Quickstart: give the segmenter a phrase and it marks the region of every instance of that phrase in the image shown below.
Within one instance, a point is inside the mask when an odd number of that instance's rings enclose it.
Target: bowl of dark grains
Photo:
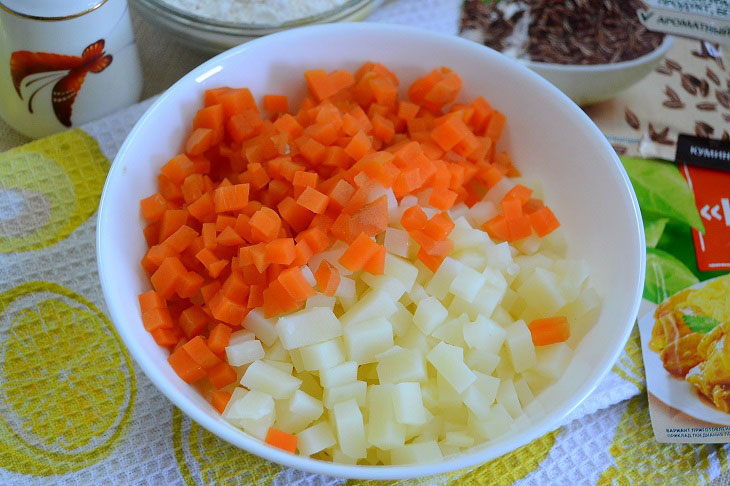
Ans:
[[[579,105],[588,105],[609,99],[642,79],[657,66],[673,43],[673,37],[647,30],[640,22],[636,11],[642,8],[641,0],[465,0],[462,12],[460,35],[521,61],[560,89]]]

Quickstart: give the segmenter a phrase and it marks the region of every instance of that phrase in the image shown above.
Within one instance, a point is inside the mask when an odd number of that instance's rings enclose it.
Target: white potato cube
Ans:
[[[462,398],[464,403],[475,416],[480,420],[487,420],[491,407],[496,398],[500,384],[500,379],[475,371],[476,379],[462,394]]]
[[[517,419],[523,412],[513,382],[510,378],[509,380],[501,380],[497,393],[496,399],[507,411],[513,419]]]
[[[366,395],[367,383],[363,381],[355,381],[349,383],[327,388],[324,389],[323,402],[326,408],[331,409],[337,404],[351,399],[355,400],[359,406],[364,407],[366,406]]]
[[[436,328],[432,333],[433,337],[452,345],[462,347],[466,346],[463,333],[464,326],[469,324],[469,319],[467,314],[461,314],[459,317],[448,319]]]
[[[390,316],[389,320],[392,326],[394,335],[396,336],[400,336],[404,335],[413,323],[413,315],[399,302],[396,303],[397,310],[394,314]]]
[[[244,365],[264,358],[265,354],[264,350],[259,340],[254,339],[240,342],[238,344],[230,345],[225,348],[227,358],[230,365],[235,367]]]
[[[301,384],[301,380],[290,375],[275,367],[260,361],[256,361],[250,364],[241,380],[241,384],[251,390],[256,390],[268,394],[277,399],[288,398],[298,389]]]
[[[349,457],[355,459],[363,458],[367,456],[367,443],[365,437],[365,431],[362,414],[355,400],[352,399],[335,404],[332,412],[336,430],[339,445],[343,453]]]
[[[535,371],[546,378],[555,379],[559,378],[564,373],[568,366],[573,355],[571,348],[565,342],[561,342],[550,345],[536,347],[536,364],[534,368]]]
[[[499,305],[494,311],[491,316],[491,319],[498,323],[501,327],[506,327],[511,324],[514,320],[511,316],[505,309],[502,305]],[[502,304],[504,304],[504,300],[507,294],[505,292],[505,297],[503,297]],[[507,289],[510,291],[512,289]]]
[[[244,319],[242,325],[244,328],[254,333],[257,338],[266,346],[272,346],[278,337],[275,325],[275,320],[265,318],[263,315],[262,310],[257,308],[250,311]]]
[[[320,370],[320,382],[323,387],[327,388],[331,388],[353,382],[357,379],[357,371],[358,367],[356,362],[352,361],[347,361],[331,368]]]
[[[328,369],[333,367],[345,361],[345,358],[342,340],[339,338],[323,342],[302,347],[298,349],[304,369],[310,371]]]
[[[322,414],[324,409],[321,401],[300,390],[296,390],[295,392],[289,399],[277,401],[276,406],[276,420],[277,428],[288,433],[296,433],[304,429],[311,423],[319,418]]]
[[[469,267],[482,273],[486,265],[486,258],[483,253],[472,249],[468,249],[457,253],[453,255],[456,260]]]
[[[380,358],[376,368],[378,378],[381,383],[398,383],[411,381],[416,382],[422,382],[427,379],[426,366],[423,354],[415,350],[402,348],[394,352]]]
[[[399,337],[394,343],[404,348],[413,350],[424,354],[431,350],[432,345],[419,328],[415,326],[411,326],[404,335]]]
[[[443,444],[444,444],[461,448],[466,448],[474,446],[474,437],[465,432],[457,431],[452,431],[446,433],[444,437]]]
[[[486,248],[487,262],[487,267],[502,270],[509,268],[513,261],[508,242],[503,242]]]
[[[464,349],[441,342],[432,349],[427,355],[427,359],[444,379],[459,393],[463,391],[476,380],[476,375],[464,364],[463,357],[463,350]]]
[[[449,415],[455,410],[462,406],[462,399],[460,394],[441,374],[437,374],[436,379],[438,398],[438,407],[443,411],[448,409]]]
[[[465,226],[459,226],[459,220],[456,220],[454,229],[452,231],[449,235],[449,239],[454,243],[454,251],[458,252],[469,249],[478,249],[483,252],[485,247],[486,248],[494,246],[489,237],[485,232],[472,228],[467,221]]]
[[[396,312],[395,302],[387,292],[370,290],[354,304],[340,317],[340,322],[346,327],[353,322],[363,321],[378,317],[387,318],[391,315]]]
[[[559,291],[558,286],[557,278],[554,273],[538,266],[534,271],[517,290],[519,295],[532,307],[548,315],[554,314],[559,309],[565,305],[566,301]]]
[[[339,262],[339,260],[342,256],[347,248],[347,244],[343,242],[337,241],[327,250],[313,255],[310,259],[307,264],[312,272],[316,272],[316,271],[324,260],[328,261],[332,265],[338,270],[341,276],[347,276],[352,274],[352,271],[343,266]]]
[[[517,321],[506,328],[507,334],[506,344],[515,372],[521,372],[535,366],[536,362],[536,356],[531,334],[526,324],[522,321]]]
[[[422,300],[429,297],[423,287],[419,283],[414,283],[411,289],[407,294],[408,300],[412,303],[416,305]]]
[[[289,350],[333,339],[342,335],[342,326],[331,309],[322,307],[307,309],[281,317],[276,324],[276,330],[284,348]]]
[[[469,207],[462,202],[451,207],[448,211],[448,213],[452,220],[457,219],[461,217],[466,217],[469,211]]]
[[[458,275],[455,277],[450,286],[450,292],[460,297],[468,302],[473,302],[480,289],[484,286],[486,279],[481,273],[468,266],[464,265]]]
[[[506,177],[503,177],[494,185],[489,189],[485,195],[484,200],[489,201],[496,206],[500,204],[504,197],[510,190],[514,188],[515,184],[513,181]]]
[[[310,309],[316,307],[324,307],[332,309],[336,303],[336,297],[332,296],[328,296],[321,293],[318,293],[313,296],[308,298],[306,301],[305,308]]]
[[[444,457],[436,441],[431,439],[430,441],[421,442],[409,444],[391,450],[391,460],[394,465],[413,464],[432,464],[440,462]]]
[[[232,333],[229,339],[228,346],[231,346],[256,339],[254,333],[248,330],[239,330]]]
[[[289,361],[289,355],[287,351],[283,347],[280,341],[277,339],[273,345],[265,349],[266,357],[267,359],[277,361]]]
[[[358,460],[350,457],[343,453],[339,447],[333,448],[332,457],[333,462],[337,464],[344,464],[353,465],[357,464]]]
[[[243,417],[243,415],[246,411],[241,407],[240,403],[242,398],[250,391],[242,387],[236,387],[233,391],[231,396],[221,416],[228,421],[234,421]]]
[[[292,349],[288,351],[289,358],[297,372],[300,373],[306,371],[300,354],[299,349]]]
[[[292,373],[294,368],[293,364],[289,362],[278,361],[265,358],[261,360],[264,364],[265,363],[275,367],[283,371],[288,374]]]
[[[393,301],[398,301],[406,291],[406,289],[401,280],[395,277],[384,275],[374,275],[364,271],[361,275],[361,280],[365,282],[369,287],[375,291],[381,291],[389,295]]]
[[[369,417],[366,431],[368,443],[381,449],[386,450],[390,450],[394,448],[403,446],[405,441],[406,428],[403,424],[396,421],[393,400],[393,385],[372,385],[368,387],[367,393],[368,413]]]
[[[448,311],[441,303],[438,298],[432,296],[424,299],[419,302],[415,313],[413,317],[414,324],[426,335],[430,334],[435,328],[445,320],[448,315]]]
[[[405,230],[388,227],[385,231],[385,235],[384,244],[386,251],[392,254],[406,258],[408,257],[408,253],[411,242],[409,234]]]
[[[470,208],[468,216],[467,216],[471,223],[476,227],[480,227],[487,221],[493,218],[497,215],[497,210],[495,205],[489,201],[479,201]]]
[[[425,289],[428,294],[438,299],[444,299],[447,295],[449,293],[450,287],[455,278],[461,273],[465,266],[456,260],[450,257],[446,257],[432,277]]]
[[[476,420],[469,426],[474,430],[482,437],[489,440],[494,440],[505,434],[510,430],[513,419],[502,405],[498,403],[491,407],[490,412],[486,419],[481,421]]]
[[[486,351],[475,348],[465,351],[465,364],[471,369],[476,372],[477,371],[489,375],[493,373],[499,363],[500,359],[499,355]]]
[[[523,409],[530,403],[534,400],[534,395],[531,390],[526,380],[522,377],[514,378],[513,384],[518,397],[520,403]]]
[[[426,422],[426,411],[423,405],[420,383],[414,382],[401,382],[393,386],[392,400],[394,408],[396,420],[402,424],[418,425]]]
[[[400,279],[408,293],[411,290],[418,276],[418,268],[409,262],[396,256],[386,253],[384,271],[384,275],[385,275]]]
[[[464,324],[463,329],[463,336],[466,343],[470,348],[476,349],[497,355],[498,354],[507,336],[507,332],[498,324],[494,321],[480,314],[473,322]]]
[[[233,423],[242,427],[245,431],[258,438],[263,440],[269,427],[273,424],[274,418],[274,401],[271,395],[254,390],[250,390],[248,393],[240,394],[241,398],[236,400],[228,414],[225,418]]]
[[[299,453],[303,455],[310,456],[335,445],[337,442],[331,428],[327,422],[320,422],[302,431],[297,434],[297,445]]]
[[[541,238],[534,234],[532,234],[527,237],[521,240],[514,242],[514,246],[523,254],[528,255],[533,255],[537,253],[540,248],[542,242]]]
[[[377,355],[393,346],[393,331],[392,326],[388,320],[382,317],[378,318],[352,322],[346,325],[344,332],[344,339],[345,349],[349,360],[355,361],[359,364],[374,362]]]
[[[341,276],[340,281],[338,287],[335,292],[335,297],[336,297],[342,300],[350,300],[356,298],[356,285],[354,280],[345,276]]]

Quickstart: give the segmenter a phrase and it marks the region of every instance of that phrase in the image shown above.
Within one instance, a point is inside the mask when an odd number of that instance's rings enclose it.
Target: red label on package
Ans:
[[[682,164],[681,170],[694,194],[696,204],[705,228],[704,234],[694,229],[692,230],[698,267],[700,271],[730,271],[730,173]]]

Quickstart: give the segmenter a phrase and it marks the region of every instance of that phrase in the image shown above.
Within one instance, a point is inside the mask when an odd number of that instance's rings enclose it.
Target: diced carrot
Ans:
[[[231,247],[237,247],[245,243],[245,240],[230,226],[226,226],[218,235],[216,239],[217,244],[224,246]]]
[[[263,305],[263,296],[264,286],[262,285],[254,284],[249,287],[249,295],[247,305],[247,307],[251,309],[259,307]]]
[[[246,207],[248,203],[250,186],[249,184],[237,184],[225,187],[218,187],[214,192],[214,202],[216,214],[217,213],[241,210]]]
[[[327,74],[325,70],[320,69],[318,70],[305,71],[304,75],[311,93],[316,97],[318,101],[321,101],[337,92],[337,89],[334,82]]]
[[[196,128],[190,135],[186,141],[185,148],[186,155],[198,155],[203,153],[210,149],[213,145],[215,135],[213,130],[209,128]]]
[[[311,211],[297,204],[295,200],[290,197],[286,197],[276,206],[282,219],[290,225],[292,229],[298,232],[306,229],[309,225],[314,215]]]
[[[170,329],[174,327],[174,325],[168,309],[166,307],[162,308],[155,308],[142,311],[142,320],[144,328],[148,331],[153,331],[157,329]]]
[[[378,246],[366,233],[361,232],[352,242],[339,260],[339,263],[349,270],[354,271],[363,269],[372,256],[379,251]]]
[[[332,265],[328,261],[323,260],[314,275],[318,286],[321,292],[328,296],[333,296],[338,289],[341,278],[338,269]]]
[[[224,361],[222,361],[207,370],[207,375],[210,382],[215,388],[219,389],[231,384],[237,380],[237,375],[236,370]]]
[[[174,328],[169,329],[159,328],[150,331],[155,341],[159,346],[166,347],[170,347],[175,345],[179,341],[180,337],[179,331]]]
[[[225,347],[227,347],[233,330],[228,326],[222,323],[217,323],[210,332],[208,339],[208,346],[213,353],[219,355],[225,352]]]
[[[218,98],[220,104],[222,105],[225,118],[230,118],[245,111],[252,110],[250,111],[258,112],[255,101],[252,94],[248,88],[241,88],[237,89],[231,89],[226,92],[221,94]]]
[[[523,206],[523,213],[529,215],[534,212],[545,206],[542,201],[538,199],[530,198]]]
[[[358,130],[344,149],[346,154],[356,161],[361,160],[372,148],[370,139],[362,130]]]
[[[213,249],[217,246],[216,231],[216,225],[213,223],[203,223],[201,232],[203,237],[204,247],[209,249]]]
[[[160,225],[159,241],[164,241],[171,235],[181,227],[187,223],[188,215],[188,211],[184,209],[168,209],[163,214]]]
[[[506,218],[502,215],[498,215],[483,224],[482,229],[487,232],[492,239],[507,241],[509,237],[507,222]]]
[[[169,299],[174,295],[179,278],[188,272],[178,258],[174,257],[167,257],[150,278],[153,287],[162,298]]]
[[[286,133],[293,137],[298,136],[303,130],[303,128],[299,122],[292,115],[287,113],[279,117],[273,124],[277,131],[281,133]]]
[[[438,240],[443,240],[448,236],[454,227],[454,223],[446,212],[442,212],[433,216],[423,227],[423,232],[432,238]]]
[[[165,239],[163,243],[176,252],[179,253],[183,252],[187,247],[191,245],[193,241],[198,235],[197,231],[186,225],[182,225],[172,234]]]
[[[386,250],[384,246],[378,245],[376,251],[363,266],[363,270],[364,270],[374,275],[380,275],[384,273]]]
[[[354,193],[356,189],[344,179],[340,179],[334,186],[329,193],[329,206],[338,209],[342,209],[347,204]]]
[[[229,118],[226,124],[226,132],[232,141],[239,143],[252,138],[260,134],[263,127],[263,121],[258,112],[252,109],[247,109],[235,114]]]
[[[556,316],[547,318],[532,320],[528,326],[531,333],[533,344],[536,346],[543,346],[566,341],[570,336],[570,327],[566,316]]]
[[[186,177],[194,173],[195,171],[195,165],[190,158],[189,158],[184,154],[179,154],[168,161],[161,169],[161,173],[172,182],[178,185],[182,184]]]
[[[294,310],[298,308],[301,304],[294,300],[289,293],[284,287],[279,280],[273,280],[263,293],[264,304],[263,302],[264,314],[265,318],[275,317]]]
[[[186,342],[182,347],[195,362],[205,370],[207,370],[220,363],[221,361],[209,348],[205,340],[199,335],[198,335]]]
[[[148,247],[152,247],[158,243],[160,225],[158,221],[154,223],[151,223],[145,226],[143,233]]]
[[[277,238],[266,243],[265,250],[266,257],[269,263],[287,265],[291,264],[296,256],[294,238]]]
[[[153,290],[148,291],[143,293],[138,296],[138,300],[140,305],[140,309],[142,313],[152,309],[167,308],[167,303],[157,292]]]
[[[214,199],[211,193],[207,192],[194,202],[188,205],[187,209],[191,216],[201,222],[210,222],[215,216],[215,206]]]
[[[433,128],[430,133],[431,138],[445,151],[451,150],[453,148],[469,133],[469,129],[464,123],[460,117],[450,116],[446,121]]]
[[[522,215],[518,217],[506,219],[508,235],[508,241],[512,242],[526,238],[532,234],[532,230],[529,217]]]
[[[316,214],[320,214],[324,212],[327,206],[329,198],[327,195],[323,194],[310,186],[307,186],[297,200],[297,204],[311,211]]]
[[[229,299],[239,304],[246,306],[248,301],[249,286],[245,282],[243,275],[240,270],[232,269],[231,273],[225,281],[219,292]]]
[[[232,394],[228,392],[220,390],[217,390],[212,393],[211,402],[212,406],[222,415],[226,407],[232,396]]]
[[[206,304],[218,293],[221,287],[221,283],[218,281],[213,281],[201,286],[200,293],[203,299]]]
[[[189,271],[179,276],[176,286],[176,292],[179,297],[184,298],[190,298],[197,294],[200,288],[204,282],[204,278],[194,271]]]
[[[155,222],[160,220],[168,207],[168,203],[158,192],[147,198],[141,200],[140,204],[142,217],[149,222]]]
[[[205,370],[181,347],[175,350],[168,358],[168,361],[173,369],[183,381],[190,384],[194,383],[206,376]]]
[[[506,118],[504,114],[497,110],[494,110],[491,115],[487,124],[485,135],[495,141],[500,139],[502,132],[506,122]]]
[[[208,304],[214,318],[232,326],[236,327],[240,326],[242,321],[246,317],[248,310],[245,306],[238,304],[219,292],[219,293],[214,296]]]
[[[522,216],[522,204],[520,200],[516,198],[512,198],[510,199],[504,198],[501,203],[502,212],[507,220],[515,219]]]
[[[398,106],[398,117],[406,121],[414,119],[417,115],[419,110],[419,106],[413,103],[406,101],[401,101]]]
[[[434,272],[438,269],[445,258],[445,256],[438,256],[430,255],[425,252],[423,248],[420,248],[417,254],[417,258],[432,271]]]
[[[546,206],[544,206],[529,214],[529,220],[532,227],[539,236],[542,237],[552,232],[561,225],[551,210]]]
[[[278,276],[277,280],[295,301],[299,302],[305,300],[315,294],[314,290],[304,277],[301,271],[300,267],[291,267],[281,272]]]
[[[355,82],[353,75],[349,71],[343,70],[338,70],[329,74],[330,82],[332,85],[334,90],[339,91],[351,87]]]
[[[274,428],[270,427],[267,433],[265,441],[267,444],[291,453],[295,453],[297,445],[297,436],[282,431]]]
[[[314,253],[318,253],[327,249],[330,245],[330,239],[326,232],[320,228],[316,227],[311,227],[301,232],[296,237],[298,241],[305,241],[310,250]]]
[[[401,225],[408,231],[423,229],[428,220],[428,217],[420,206],[414,206],[405,210],[401,218]]]
[[[222,129],[224,122],[224,114],[222,106],[217,99],[216,102],[210,105],[206,102],[206,107],[198,111],[193,121],[193,129],[206,128],[216,131]]]
[[[319,177],[316,172],[301,171],[297,171],[294,175],[292,182],[292,184],[295,188],[299,187],[303,188],[308,187],[316,188],[318,183]]]
[[[263,207],[254,213],[249,222],[252,237],[254,241],[261,242],[271,241],[278,236],[281,225],[281,220],[278,213],[267,207]]]
[[[203,333],[205,330],[210,319],[208,315],[198,306],[193,305],[193,306],[187,308],[181,313],[178,321],[181,329],[186,337],[190,339]]]
[[[454,204],[456,200],[457,195],[455,192],[448,189],[437,189],[439,188],[433,190],[429,200],[429,204],[435,208],[444,211],[446,211],[451,208]]]
[[[263,103],[264,109],[271,112],[282,113],[286,113],[288,110],[288,97],[285,95],[277,95],[269,94],[263,96]]]

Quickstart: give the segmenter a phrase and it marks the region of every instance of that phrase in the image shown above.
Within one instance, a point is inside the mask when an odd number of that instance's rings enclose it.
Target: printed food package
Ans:
[[[643,304],[638,317],[651,417],[658,442],[730,442],[730,225],[730,30],[727,22],[730,14],[716,2],[692,2],[685,12],[676,11],[676,3],[656,0],[646,2],[522,0],[489,2],[466,0],[462,13],[461,35],[494,48],[515,58],[541,62],[580,65],[631,61],[656,48],[665,34],[691,35],[695,38],[674,37],[672,46],[650,74],[609,100],[583,107],[617,150],[635,190],[643,217],[647,250],[646,276]]]

